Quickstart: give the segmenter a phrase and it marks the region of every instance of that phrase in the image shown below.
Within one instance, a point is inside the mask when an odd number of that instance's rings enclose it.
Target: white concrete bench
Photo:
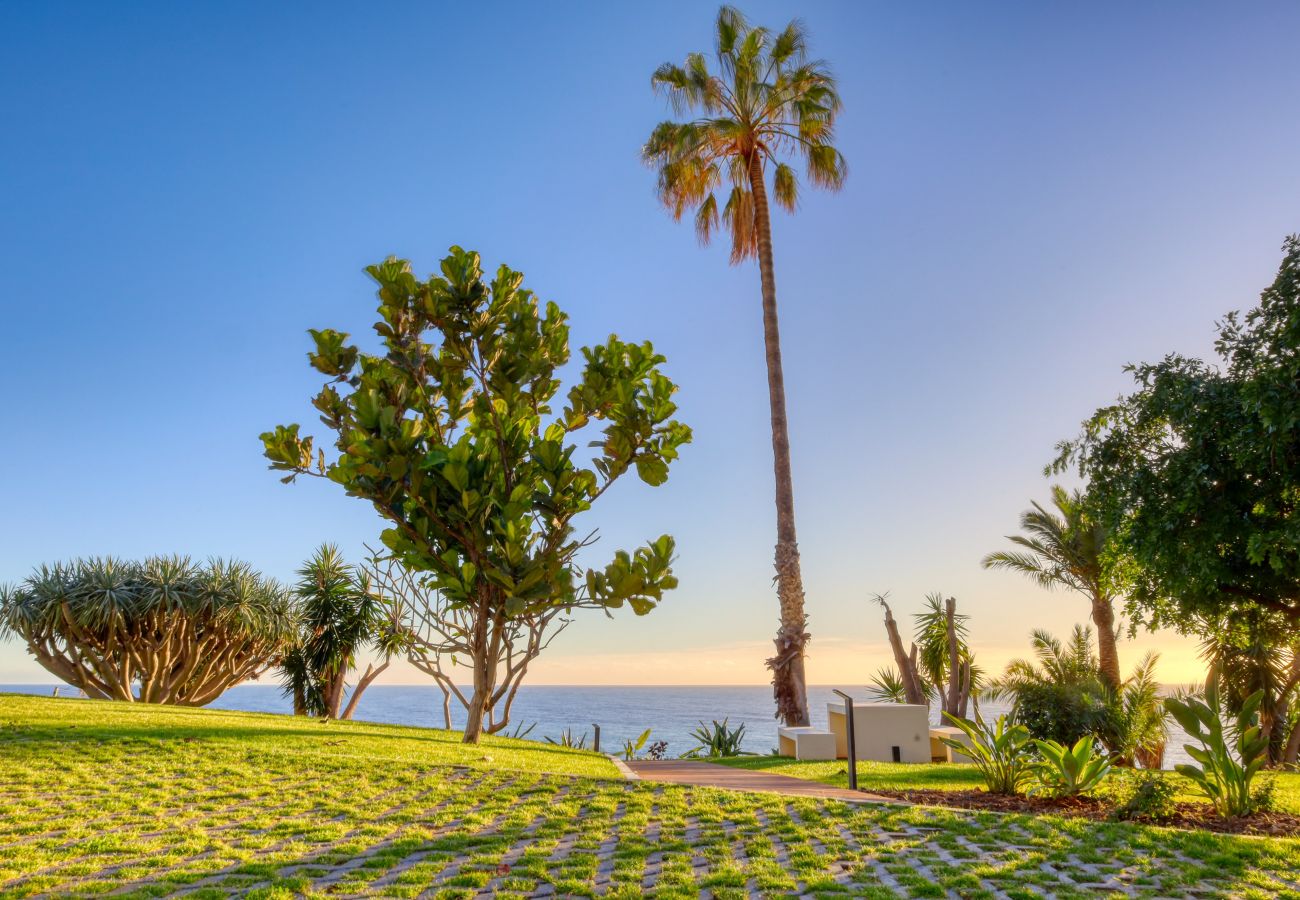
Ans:
[[[971,761],[969,757],[944,743],[941,739],[945,737],[959,742],[965,746],[971,746],[971,741],[968,735],[962,730],[954,726],[931,726],[929,730],[932,758],[936,761],[967,763]]]
[[[787,727],[783,726],[778,728],[779,754],[801,760],[836,760],[836,747],[835,736],[832,732],[815,729],[809,726],[799,727]]]
[[[928,708],[923,705],[917,705],[871,702],[855,703],[853,715],[857,759],[887,762],[927,763],[931,761],[930,750]],[[829,728],[836,738],[837,758],[847,758],[847,721],[843,702],[828,702],[827,707]]]

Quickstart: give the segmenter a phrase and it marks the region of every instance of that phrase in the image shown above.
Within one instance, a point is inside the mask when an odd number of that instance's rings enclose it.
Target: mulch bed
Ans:
[[[1056,798],[994,795],[982,790],[915,790],[893,791],[872,788],[871,793],[916,804],[974,810],[1083,817],[1095,820],[1111,820],[1112,806],[1107,801],[1094,798]],[[1248,817],[1224,818],[1217,815],[1209,805],[1196,803],[1177,803],[1175,812],[1170,818],[1148,823],[1187,829],[1197,829],[1221,833],[1300,837],[1300,815],[1278,812],[1261,812]]]

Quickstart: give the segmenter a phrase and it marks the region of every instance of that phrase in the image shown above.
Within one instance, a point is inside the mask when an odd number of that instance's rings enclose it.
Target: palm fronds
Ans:
[[[816,186],[836,191],[848,173],[845,159],[834,146],[834,125],[841,104],[834,79],[824,61],[808,59],[807,33],[797,20],[778,32],[750,25],[737,9],[724,5],[716,18],[713,69],[704,54],[690,53],[681,64],[664,63],[653,72],[650,84],[666,98],[677,115],[695,114],[692,120],[663,122],[653,130],[642,151],[643,160],[657,172],[659,198],[677,220],[691,212],[700,242],[709,243],[720,221],[731,236],[733,263],[754,256],[757,251],[756,217],[753,212],[755,179],[765,179],[770,168],[773,196],[780,207],[794,212],[799,200],[798,176],[785,157],[801,158],[805,177]],[[715,191],[727,181],[731,186],[721,207]]]

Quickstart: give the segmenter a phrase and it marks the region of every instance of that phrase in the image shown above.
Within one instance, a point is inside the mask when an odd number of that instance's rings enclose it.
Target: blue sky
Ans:
[[[27,3],[0,6],[0,102],[7,124],[0,154],[0,322],[9,374],[2,428],[0,580],[17,580],[39,563],[88,554],[238,556],[284,579],[321,540],[355,553],[379,534],[374,513],[330,484],[281,485],[263,464],[256,435],[278,422],[313,423],[305,328],[368,331],[375,303],[361,267],[396,253],[426,273],[454,242],[525,271],[528,285],[572,314],[574,345],[620,336],[655,341],[680,385],[681,416],[697,433],[665,488],[621,484],[588,519],[602,531],[599,557],[666,531],[678,537],[680,590],[648,618],[588,616],[565,633],[536,671],[538,682],[759,682],[777,611],[769,580],[774,519],[756,268],[728,266],[724,247],[702,248],[658,207],[637,149],[667,108],[648,86],[655,65],[710,46],[713,7],[705,4],[462,5]],[[1275,271],[1283,235],[1300,229],[1300,73],[1294,64],[1299,5],[779,3],[746,3],[750,19],[777,27],[798,14],[839,77],[845,106],[838,137],[851,174],[841,194],[805,193],[798,216],[777,216],[774,231],[801,543],[811,622],[811,680],[857,683],[886,661],[871,592],[889,590],[903,613],[933,589],[957,596],[991,665],[1024,650],[1029,627],[1069,628],[1087,605],[978,568],[1031,497],[1045,497],[1052,444],[1125,386],[1122,364],[1175,351],[1208,353],[1219,314],[1252,303]],[[0,682],[45,678],[13,643],[0,648]],[[1167,681],[1194,675],[1187,643],[1158,637],[1168,654]]]

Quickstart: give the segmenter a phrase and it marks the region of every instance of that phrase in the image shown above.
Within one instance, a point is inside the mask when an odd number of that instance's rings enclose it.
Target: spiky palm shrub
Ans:
[[[1035,660],[1017,659],[1009,663],[1003,675],[991,682],[983,695],[989,699],[1011,699],[1013,706],[1012,719],[1027,726],[1034,738],[1073,744],[1086,735],[1100,739],[1118,765],[1159,768],[1165,750],[1167,714],[1162,704],[1155,672],[1158,654],[1147,654],[1117,692],[1111,690],[1100,667],[1092,642],[1092,629],[1077,625],[1066,643],[1042,629],[1033,631],[1031,638]]]
[[[276,663],[295,633],[296,617],[289,591],[242,563],[213,560],[201,565],[181,557],[155,557],[137,562],[104,557],[40,567],[21,584],[0,590],[0,634],[19,637],[42,667],[93,698],[197,706],[209,703],[231,686],[258,675]]]
[[[293,652],[286,655],[282,667],[285,690],[294,698],[296,713],[335,718],[349,718],[365,688],[387,664],[387,653],[377,669],[372,664],[355,686],[346,713],[342,705],[348,674],[356,667],[358,653],[370,644],[379,645],[383,614],[379,599],[371,592],[367,577],[345,562],[337,547],[324,543],[298,571],[300,579],[294,590],[300,603],[301,633]]]

